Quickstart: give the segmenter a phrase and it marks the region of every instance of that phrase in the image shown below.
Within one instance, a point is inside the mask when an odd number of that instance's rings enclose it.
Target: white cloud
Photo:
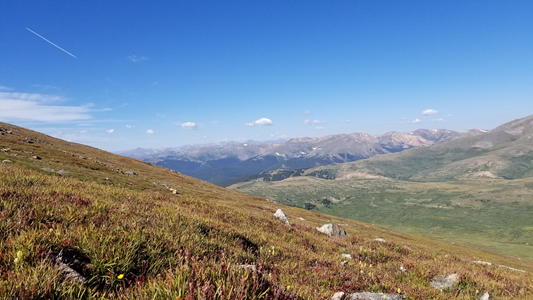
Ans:
[[[151,135],[156,133],[155,132],[155,131],[150,129],[146,131],[146,133]]]
[[[2,92],[0,92],[0,121],[22,120],[29,121],[56,122],[61,122],[92,119],[89,106],[71,106],[51,105],[51,104],[64,101],[66,100],[59,96],[36,93]]]
[[[270,119],[266,118],[262,118],[257,120],[252,123],[245,123],[246,126],[256,126],[256,125],[260,126],[269,125],[273,125],[273,123]]]
[[[438,113],[439,112],[433,109],[427,109],[423,111],[422,114],[423,115],[433,115]]]
[[[131,55],[127,57],[129,61],[134,62],[134,63],[139,62],[145,60],[149,59],[148,58],[144,56],[141,56]]]
[[[113,133],[114,131],[114,129],[110,129],[105,131],[108,133]]]
[[[199,128],[198,125],[197,125],[193,122],[186,122],[181,124],[181,127],[187,129],[197,129]]]
[[[417,119],[414,120],[410,123],[420,123],[421,121],[421,120],[417,118]]]
[[[133,128],[136,126],[130,125],[126,125],[126,128]]]
[[[306,115],[312,114],[312,112],[308,110],[305,110],[304,113]]]
[[[324,121],[314,120],[308,120],[308,119],[303,122],[304,125],[316,125],[325,123]]]
[[[441,122],[445,120],[442,118],[436,118],[438,119],[434,119],[431,121],[436,122]]]
[[[317,126],[316,129],[319,130],[325,129],[325,127]]]

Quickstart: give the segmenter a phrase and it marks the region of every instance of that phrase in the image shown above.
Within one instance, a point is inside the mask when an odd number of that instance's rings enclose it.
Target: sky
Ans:
[[[229,1],[140,1],[0,0],[0,121],[32,129],[55,137],[112,151],[136,148],[158,148],[229,141],[262,141],[357,132],[379,135],[391,131],[409,132],[420,128],[461,130],[477,128],[492,129],[506,122],[533,114],[533,1],[443,1],[386,0],[320,1],[263,0]]]

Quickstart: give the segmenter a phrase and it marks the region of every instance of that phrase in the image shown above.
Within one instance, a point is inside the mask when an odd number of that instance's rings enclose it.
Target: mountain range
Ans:
[[[393,153],[416,147],[433,145],[450,141],[461,137],[482,135],[489,130],[475,129],[458,132],[444,129],[420,129],[409,133],[389,132],[379,136],[374,136],[364,133],[358,133],[331,135],[320,137],[311,137],[293,138],[285,141],[271,142],[228,142],[217,144],[184,146],[175,148],[155,149],[146,149],[140,148],[116,152],[118,154],[138,159],[178,171],[186,175],[195,177],[212,183],[223,184],[229,180],[243,176],[279,169],[299,169],[355,161],[380,155]]]

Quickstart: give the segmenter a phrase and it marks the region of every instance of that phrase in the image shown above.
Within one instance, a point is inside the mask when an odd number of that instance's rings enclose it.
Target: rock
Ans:
[[[47,172],[55,172],[55,170],[47,167],[45,168],[40,169]]]
[[[33,156],[32,158],[34,159],[41,160],[41,157],[37,156]]]
[[[62,170],[58,171],[58,175],[59,173],[61,175],[70,173],[70,172],[64,169],[60,169]]]
[[[344,254],[344,253],[340,255],[344,258],[346,258],[351,259],[351,257],[352,259],[351,254]]]
[[[485,292],[481,298],[479,299],[482,300],[489,300],[490,296],[488,292]]]
[[[87,283],[87,280],[79,273],[75,270],[70,267],[69,264],[63,262],[62,253],[59,253],[57,256],[51,253],[48,257],[51,261],[59,267],[64,278],[76,281],[84,285]]]
[[[338,226],[334,224],[326,224],[321,227],[316,229],[319,231],[326,234],[331,237],[342,238],[346,236],[346,231]]]
[[[459,279],[459,275],[457,274],[453,274],[449,275],[441,275],[434,277],[432,283],[431,281],[430,285],[435,288],[442,289],[450,288],[455,284],[457,283]]]
[[[8,159],[4,159],[3,161],[2,159],[2,163],[11,163],[12,161]]]
[[[0,149],[0,151],[4,152],[8,152],[12,150],[9,148],[2,148],[4,149]]]
[[[375,241],[382,242],[386,242],[386,240],[381,238],[376,238]]]
[[[127,171],[125,172],[124,173],[124,174],[130,176],[136,175],[138,174],[132,171]]]
[[[401,271],[405,273],[406,271],[406,267],[405,269],[402,265],[400,268]]]
[[[498,267],[505,268],[515,271],[519,272],[526,273],[526,271],[518,269],[503,265],[498,265]]]
[[[344,300],[345,298],[345,293],[343,292],[338,292],[333,295],[333,297],[329,300]]]
[[[246,270],[251,270],[253,272],[257,271],[256,270],[256,266],[254,265],[235,265],[231,267],[234,268]]]
[[[492,263],[483,261],[474,261],[474,263],[482,264],[489,265],[489,266],[493,264]]]
[[[290,224],[288,220],[285,215],[281,209],[276,209],[278,210],[274,213],[274,217],[275,217],[281,221],[287,224],[287,225],[291,225]]]
[[[349,295],[344,299],[349,300],[361,299],[372,300],[400,300],[405,299],[405,297],[401,295],[386,294],[382,293],[376,293],[365,292],[361,293],[356,293]]]

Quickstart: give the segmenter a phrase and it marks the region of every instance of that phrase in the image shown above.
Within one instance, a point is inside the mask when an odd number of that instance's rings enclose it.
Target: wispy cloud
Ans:
[[[136,126],[130,125],[126,125],[126,128],[133,128]]]
[[[308,110],[305,110],[304,113],[306,115],[312,114],[312,112]]]
[[[442,118],[438,118],[436,119],[432,119],[433,122],[441,122],[445,120]]]
[[[188,129],[197,129],[200,127],[193,122],[186,122],[179,125],[183,128]]]
[[[149,129],[145,132],[150,135],[156,134],[155,133],[155,131],[150,129]]]
[[[19,120],[28,121],[57,122],[62,122],[91,119],[91,109],[87,106],[72,106],[52,105],[52,104],[65,101],[65,99],[59,96],[36,93],[2,92],[0,92],[0,120],[7,121]]]
[[[258,126],[273,125],[273,123],[270,119],[266,118],[262,118],[250,123],[245,123],[246,126]]]
[[[325,123],[324,121],[314,120],[310,120],[308,119],[303,122],[304,125],[316,125]]]
[[[114,129],[110,129],[108,130],[105,131],[110,134],[114,132]]]
[[[416,119],[410,122],[413,123],[418,123],[423,122],[421,120],[417,118],[418,119]]]
[[[129,61],[134,63],[146,60],[148,59],[147,57],[143,56],[130,55],[130,56],[127,57],[127,58]]]
[[[438,111],[433,109],[427,109],[423,111],[422,110],[422,115],[433,115],[438,113]]]

